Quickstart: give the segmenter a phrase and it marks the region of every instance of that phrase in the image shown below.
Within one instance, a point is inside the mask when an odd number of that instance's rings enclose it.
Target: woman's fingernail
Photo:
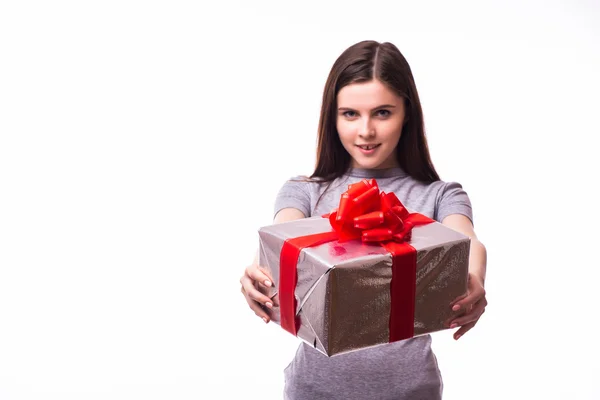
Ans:
[[[265,286],[271,287],[269,286],[271,286],[271,282],[269,280],[265,280],[264,282]]]
[[[267,323],[269,322],[267,318],[266,317],[262,317],[262,318],[266,324]]]
[[[450,328],[452,329],[457,327],[458,325],[456,323],[452,323],[454,324],[451,324]]]
[[[270,302],[266,302],[265,304],[268,308],[272,308],[273,306],[274,305]]]
[[[460,305],[457,304],[453,306],[452,309],[454,311],[458,311],[460,309]]]

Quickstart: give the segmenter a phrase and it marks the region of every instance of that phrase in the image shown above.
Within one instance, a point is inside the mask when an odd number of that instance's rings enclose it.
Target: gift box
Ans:
[[[470,238],[423,215],[407,210],[393,193],[380,192],[376,180],[370,179],[351,185],[341,197],[339,207],[330,214],[297,220],[259,228],[259,264],[268,269],[274,281],[266,294],[277,304],[270,310],[265,308],[273,321],[327,356],[332,356],[430,333],[448,328],[447,323],[453,316],[450,302],[467,293],[468,265]]]

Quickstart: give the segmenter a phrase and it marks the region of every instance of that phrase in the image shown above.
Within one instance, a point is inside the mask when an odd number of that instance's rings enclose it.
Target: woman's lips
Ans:
[[[380,145],[381,144],[377,144],[373,145],[356,145],[357,148],[365,155],[370,155],[374,153]]]

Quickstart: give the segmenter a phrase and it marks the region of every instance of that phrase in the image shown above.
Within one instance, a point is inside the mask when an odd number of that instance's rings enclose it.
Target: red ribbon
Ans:
[[[302,249],[315,246],[336,240],[340,242],[360,239],[363,243],[383,246],[392,256],[391,305],[389,328],[391,342],[412,337],[414,333],[414,314],[416,275],[416,251],[407,241],[414,226],[432,223],[433,220],[421,214],[408,212],[394,193],[380,192],[376,180],[364,180],[348,186],[348,190],[342,194],[338,209],[322,217],[328,217],[333,231],[303,236],[286,240],[283,245],[280,257],[280,274],[279,297],[282,328],[296,336],[301,322],[296,317],[296,300],[294,295],[297,282],[297,262]]]

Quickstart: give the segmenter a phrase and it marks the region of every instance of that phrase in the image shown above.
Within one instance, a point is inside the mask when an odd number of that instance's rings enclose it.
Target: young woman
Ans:
[[[281,188],[275,202],[275,223],[329,213],[338,206],[340,196],[350,184],[366,178],[375,178],[381,190],[394,193],[409,210],[423,214],[471,237],[468,295],[449,304],[457,317],[448,323],[450,328],[460,327],[453,336],[456,340],[476,325],[487,304],[484,287],[486,268],[486,250],[473,231],[471,202],[460,184],[441,181],[431,161],[425,137],[421,105],[409,64],[394,44],[365,41],[353,45],[342,53],[333,66],[325,86],[319,125],[316,169],[310,177],[289,180]],[[410,339],[339,355],[329,358],[304,343],[300,345],[294,358],[285,370],[285,399],[440,399],[442,395],[442,381],[435,357],[431,349],[431,336],[425,335]],[[262,307],[273,307],[272,301],[261,292],[261,287],[272,286],[272,278],[255,260],[241,277],[242,291],[251,309],[268,324],[269,318]]]

